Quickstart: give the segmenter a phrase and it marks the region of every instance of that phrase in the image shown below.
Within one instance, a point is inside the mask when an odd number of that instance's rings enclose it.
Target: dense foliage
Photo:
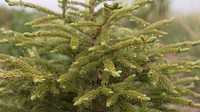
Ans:
[[[33,8],[49,15],[42,17],[25,24],[41,30],[22,33],[14,31],[2,29],[3,33],[13,38],[0,39],[0,43],[12,43],[27,50],[27,53],[20,57],[16,57],[3,54],[0,54],[0,61],[4,67],[4,71],[1,75],[1,89],[0,93],[1,97],[0,107],[0,111],[19,112],[112,112],[176,112],[176,109],[170,108],[169,104],[176,105],[196,107],[200,107],[200,104],[192,102],[186,96],[200,97],[200,95],[192,90],[195,86],[193,82],[200,80],[200,77],[188,77],[180,78],[178,74],[192,72],[190,70],[199,69],[200,65],[200,61],[176,61],[172,62],[162,57],[167,54],[176,54],[188,51],[189,46],[199,45],[200,41],[175,43],[176,44],[164,45],[158,42],[157,37],[168,34],[159,28],[170,23],[173,19],[164,20],[153,23],[150,23],[134,15],[133,11],[137,10],[147,4],[152,2],[152,0],[137,0],[132,4],[128,6],[122,5],[115,1],[111,3],[106,0],[89,0],[85,3],[72,0],[58,0],[59,6],[62,10],[61,14],[37,5],[20,1],[12,1],[6,0],[10,6],[14,6],[19,5]],[[140,25],[138,29],[134,30],[121,24],[119,21],[125,18]]]
[[[0,8],[0,27],[2,27],[7,29],[11,29],[15,31],[22,32],[31,31],[35,31],[29,26],[25,26],[24,23],[32,20],[40,16],[40,15],[38,12],[37,14],[34,12],[26,12],[23,10],[9,10],[5,8]],[[17,56],[22,54],[22,52],[18,47],[18,49],[14,46],[16,45],[10,45],[12,44],[8,45],[9,44],[5,45],[0,45],[0,53],[8,54]],[[3,38],[8,37],[9,39],[9,36],[7,36],[3,35],[1,31],[0,32],[0,38]]]

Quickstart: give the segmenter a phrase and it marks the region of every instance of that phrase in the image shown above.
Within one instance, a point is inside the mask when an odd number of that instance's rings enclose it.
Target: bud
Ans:
[[[122,7],[123,6],[119,6],[115,9],[121,9]]]
[[[142,41],[146,41],[146,37],[145,39],[144,35],[143,35],[140,37]]]
[[[104,7],[106,8],[110,8],[108,3],[104,3]]]
[[[150,37],[147,41],[148,43],[152,43],[156,41],[157,39],[157,37],[153,36],[154,37]]]
[[[114,9],[118,8],[119,3],[118,2],[114,2],[111,4],[111,8]]]

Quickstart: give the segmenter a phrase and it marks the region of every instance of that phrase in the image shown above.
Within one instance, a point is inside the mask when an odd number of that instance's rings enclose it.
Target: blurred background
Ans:
[[[168,32],[169,34],[165,36],[160,36],[159,41],[164,44],[168,44],[183,41],[190,41],[199,40],[200,38],[200,0],[155,0],[155,2],[151,4],[147,5],[146,5],[135,12],[132,12],[136,15],[142,18],[151,22],[161,20],[165,18],[169,18],[173,17],[175,18],[174,22],[164,27],[164,30]],[[42,15],[40,13],[30,9],[26,8],[12,7],[12,8],[7,5],[4,0],[0,0],[0,27],[13,30],[15,31],[24,32],[28,31],[32,31],[35,30],[27,26],[24,26],[24,22],[25,23],[38,17]],[[200,46],[198,46],[190,49],[192,50],[188,53],[183,54],[178,56],[178,57],[171,56],[167,56],[168,59],[173,60],[182,59],[191,60],[195,60],[200,59]],[[60,10],[57,6],[57,0],[23,0],[21,1],[26,1],[38,4],[51,9],[59,12]],[[22,50],[19,49],[21,48],[17,48],[13,45],[0,45],[0,53],[4,53],[19,56],[22,54]],[[200,109],[192,109],[188,107],[186,107],[182,109],[181,108],[181,112],[200,112]],[[137,25],[133,23],[127,22],[123,22],[123,23],[129,26],[137,29]],[[200,77],[200,70],[197,70],[191,73],[194,75],[199,75]],[[118,0],[124,2],[124,1],[128,3],[132,3],[135,1],[133,0]],[[199,82],[199,87],[196,87],[195,90],[200,92],[200,84]],[[0,38],[4,37],[0,31]],[[83,0],[76,0],[79,1],[85,1]],[[200,101],[197,100],[197,102],[200,102]],[[197,99],[192,99],[195,100]]]

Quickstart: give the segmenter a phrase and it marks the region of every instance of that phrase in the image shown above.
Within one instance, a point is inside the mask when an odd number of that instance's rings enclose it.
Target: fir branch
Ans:
[[[200,94],[193,91],[184,87],[185,86],[176,86],[176,90],[181,94],[188,96],[192,96],[198,98],[200,98]]]
[[[22,2],[13,1],[7,0],[7,3],[11,6],[23,6],[35,9],[41,12],[42,12],[52,15],[59,16],[60,18],[60,14],[57,13],[49,9],[42,7],[41,6],[30,3]]]
[[[92,27],[92,26],[96,27],[100,26],[95,22],[91,21],[80,21],[76,23],[71,23],[71,25],[73,25],[77,27],[84,26],[88,26]]]
[[[149,32],[149,30],[153,31],[153,29],[155,32],[156,34],[158,32],[157,29],[158,28],[164,25],[171,23],[173,20],[173,18],[171,19],[159,21],[149,25],[140,32],[140,34],[146,34],[144,33]],[[153,32],[151,32],[153,33],[155,33]],[[156,30],[155,31],[155,29],[156,29]]]
[[[66,38],[70,38],[68,39],[72,38],[71,34],[65,33],[67,32],[59,31],[38,31],[36,32],[30,33],[26,32],[28,33],[24,33],[24,36],[30,37],[39,36],[57,36]]]
[[[39,24],[44,23],[49,22],[60,18],[57,16],[47,15],[49,16],[44,16],[34,20],[30,22],[28,22],[24,25],[41,25]]]
[[[73,50],[76,49],[77,49],[77,48],[79,44],[79,39],[75,37],[72,37],[70,43],[70,45]]]
[[[174,92],[174,88],[175,88],[173,84],[171,82],[167,77],[168,76],[162,75],[160,75],[159,78],[159,85],[163,87],[168,91]]]
[[[149,101],[150,99],[150,98],[146,96],[146,95],[133,90],[123,90],[123,92],[119,94],[122,96],[128,99],[133,100],[138,100],[141,101],[139,100],[144,101]]]
[[[188,77],[180,79],[176,81],[176,84],[179,84],[189,82],[199,81],[200,79],[198,76],[194,76],[196,77]]]
[[[173,104],[185,106],[198,107],[200,106],[199,104],[194,103],[190,100],[189,100],[182,98],[178,97],[174,97],[166,96],[167,97],[162,97],[162,102],[164,103]],[[157,101],[161,101],[161,99],[157,97],[152,97],[151,96],[152,100]]]
[[[120,101],[121,107],[122,108],[127,111],[134,112],[140,112],[134,107],[135,106],[131,104],[131,103],[123,101]]]
[[[110,107],[115,103],[118,101],[119,95],[117,94],[115,95],[113,95],[108,98],[106,102],[106,106],[109,107]]]
[[[114,78],[120,77],[120,75],[121,71],[116,71],[115,67],[111,59],[108,58],[104,60],[104,67],[105,65],[104,71],[110,72],[113,77],[116,77]]]
[[[136,0],[134,3],[134,5],[145,5],[145,4],[153,2],[153,0]]]
[[[101,92],[97,89],[98,90],[92,90],[83,95],[82,97],[78,98],[77,102],[76,100],[74,104],[74,105],[78,105],[85,104],[87,107],[87,103],[91,102],[92,100],[96,99],[96,98],[100,93]]]
[[[134,5],[128,8],[125,8],[118,10],[111,15],[107,21],[107,23],[109,23],[116,19],[119,15],[124,14],[125,14],[138,8],[140,6],[136,5],[137,6]]]
[[[35,70],[35,68],[34,68],[27,63],[20,59],[15,57],[2,54],[0,54],[0,59],[3,59],[8,61],[5,63],[9,63],[8,62],[16,66],[18,66],[25,71],[35,74],[39,74],[39,71]]]
[[[76,1],[72,0],[74,1],[68,1],[67,0],[68,4],[78,5],[88,8],[89,6],[90,5],[80,2]]]

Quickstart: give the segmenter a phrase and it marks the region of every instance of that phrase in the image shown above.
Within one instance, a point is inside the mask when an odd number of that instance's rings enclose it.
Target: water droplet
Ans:
[[[148,4],[145,4],[145,7],[148,7]]]

